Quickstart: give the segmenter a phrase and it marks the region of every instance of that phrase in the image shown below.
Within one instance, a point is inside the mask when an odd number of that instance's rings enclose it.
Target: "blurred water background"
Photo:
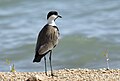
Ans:
[[[54,49],[52,57],[52,62],[53,68],[54,70],[66,68],[89,68],[93,69],[106,68],[106,59],[104,55],[106,48],[108,51],[110,68],[117,69],[115,68],[120,68],[120,13],[120,0],[0,0],[0,71],[9,71],[9,65],[5,63],[8,58],[11,62],[10,66],[11,65],[14,64],[17,71],[44,71],[44,59],[39,63],[32,63],[34,56],[35,43],[36,43],[37,36],[42,27],[46,24],[46,17],[47,13],[51,10],[56,10],[61,14],[63,18],[62,19],[58,19],[56,20],[56,24],[58,25],[61,35],[60,41],[57,47]],[[47,65],[49,68],[49,60],[47,60]],[[47,56],[49,57],[49,53]],[[47,69],[50,70],[50,68]]]

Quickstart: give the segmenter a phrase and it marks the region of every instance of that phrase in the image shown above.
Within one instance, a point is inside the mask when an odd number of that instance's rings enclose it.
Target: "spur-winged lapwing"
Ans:
[[[47,20],[48,20],[47,24],[43,27],[38,36],[37,42],[36,45],[35,53],[35,57],[33,61],[34,62],[40,62],[42,58],[43,57],[44,57],[45,65],[45,74],[47,75],[46,59],[45,55],[49,53],[50,53],[49,59],[50,61],[51,75],[52,77],[53,75],[52,67],[51,60],[51,56],[53,48],[55,48],[55,47],[58,43],[59,34],[59,30],[55,23],[55,21],[58,17],[61,18],[63,18],[55,11],[50,11],[47,16]]]

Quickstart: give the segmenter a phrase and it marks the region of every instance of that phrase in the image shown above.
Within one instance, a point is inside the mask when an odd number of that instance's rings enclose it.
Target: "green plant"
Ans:
[[[9,65],[10,65],[11,62],[10,61],[7,57],[6,59],[6,62],[5,63]]]
[[[10,59],[6,58],[6,62],[5,62],[8,66],[9,64],[10,72],[15,72],[15,70],[16,72],[15,67],[13,63],[11,67],[11,63]]]
[[[14,64],[13,64],[10,70],[10,72],[15,72],[16,71],[15,68]]]

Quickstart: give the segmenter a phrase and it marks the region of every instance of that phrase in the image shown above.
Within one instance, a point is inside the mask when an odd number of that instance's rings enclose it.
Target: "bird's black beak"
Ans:
[[[58,17],[61,18],[63,17],[59,15],[53,20],[55,21]]]
[[[62,18],[62,16],[58,15],[59,18]]]

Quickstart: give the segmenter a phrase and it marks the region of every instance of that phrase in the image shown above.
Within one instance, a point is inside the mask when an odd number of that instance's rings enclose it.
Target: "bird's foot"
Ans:
[[[54,77],[58,77],[56,74],[55,76],[52,72],[51,76]]]
[[[47,76],[47,72],[45,72],[46,77]]]
[[[52,73],[52,74],[48,76],[50,77],[57,77],[59,76],[55,75]]]

